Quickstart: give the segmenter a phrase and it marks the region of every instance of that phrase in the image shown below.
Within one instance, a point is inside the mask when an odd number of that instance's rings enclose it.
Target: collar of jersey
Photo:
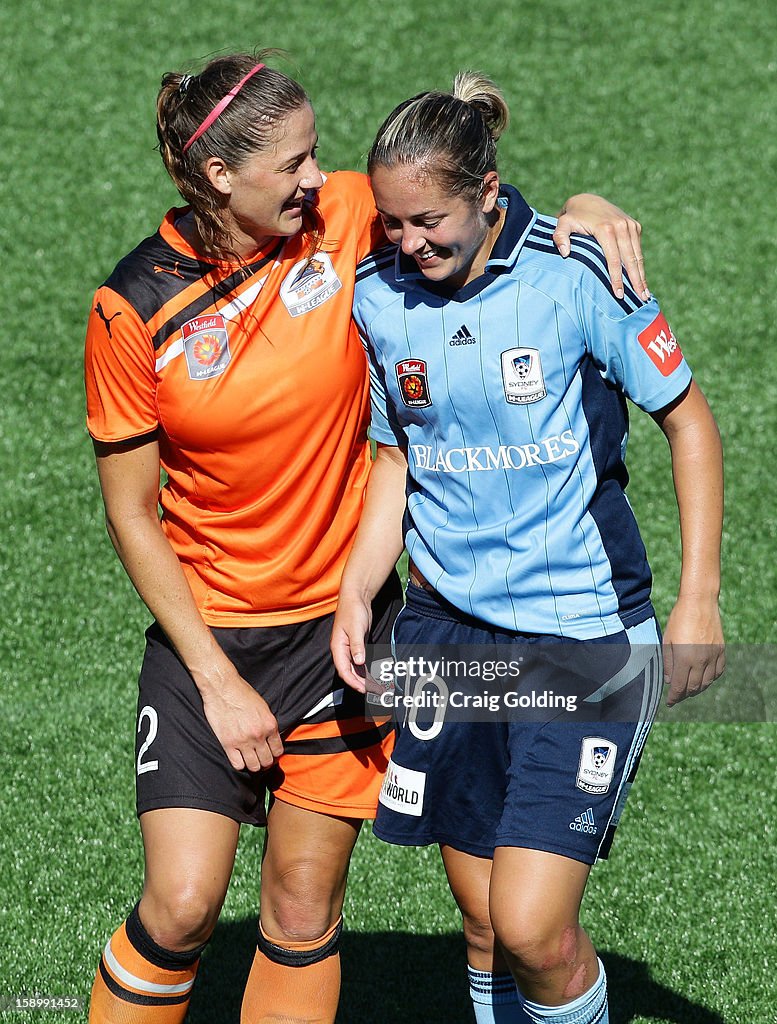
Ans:
[[[200,263],[205,263],[233,270],[242,265],[236,261],[220,261],[203,255],[193,248],[176,227],[176,222],[192,208],[188,207],[174,208],[168,211],[159,229],[159,234],[171,247],[181,254]],[[261,260],[266,260],[278,247],[281,237],[273,237],[244,265],[249,266]]]
[[[506,209],[505,220],[485,267],[484,273],[460,289],[453,289],[444,282],[437,283],[428,281],[414,259],[398,249],[395,262],[395,276],[397,281],[420,286],[433,293],[457,301],[465,301],[482,291],[499,274],[509,272],[514,266],[538,214],[528,205],[519,191],[510,185],[501,184],[498,203]]]

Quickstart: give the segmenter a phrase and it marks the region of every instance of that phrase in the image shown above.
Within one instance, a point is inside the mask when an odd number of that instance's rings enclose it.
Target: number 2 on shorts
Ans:
[[[156,711],[151,705],[145,705],[138,715],[138,734],[141,731],[144,719],[148,719],[148,732],[144,741],[140,747],[137,758],[137,776],[146,772],[159,770],[158,760],[148,760],[144,762],[143,758],[156,737],[158,728],[158,716]]]

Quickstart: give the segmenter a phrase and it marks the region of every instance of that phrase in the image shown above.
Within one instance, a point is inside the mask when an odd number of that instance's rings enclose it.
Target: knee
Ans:
[[[215,927],[221,908],[221,899],[195,885],[182,883],[181,885],[168,888],[163,892],[145,891],[139,906],[139,916],[148,934],[159,946],[172,951],[185,951],[205,943],[210,937]]]
[[[276,872],[263,873],[261,893],[261,919],[263,927],[269,935],[278,940],[299,941],[304,942],[316,940],[325,934],[340,916],[341,906],[337,894],[320,876],[313,865],[301,861]]]
[[[580,940],[583,931],[575,924],[560,924],[535,920],[494,921],[494,925],[498,941],[507,954],[514,971],[524,978],[538,980],[563,968],[574,966],[580,955]]]
[[[473,953],[485,957],[491,957],[494,952],[495,939],[490,919],[462,912],[463,931],[468,950],[469,960],[473,961]]]

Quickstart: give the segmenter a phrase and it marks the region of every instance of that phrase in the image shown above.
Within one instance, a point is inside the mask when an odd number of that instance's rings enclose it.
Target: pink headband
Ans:
[[[259,71],[265,67],[265,64],[259,63],[248,72],[216,105],[210,113],[184,145],[182,150],[184,154],[194,142],[202,136],[232,101],[249,79]]]

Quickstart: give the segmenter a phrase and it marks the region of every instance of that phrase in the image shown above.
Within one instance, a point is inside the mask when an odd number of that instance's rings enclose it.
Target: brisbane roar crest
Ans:
[[[329,255],[320,251],[313,257],[302,260],[295,264],[285,277],[280,289],[280,296],[292,317],[303,315],[318,307],[343,287]]]
[[[427,379],[427,365],[424,360],[416,359],[399,361],[395,366],[400,394],[405,405],[412,408],[420,408],[427,407],[432,404]]]

